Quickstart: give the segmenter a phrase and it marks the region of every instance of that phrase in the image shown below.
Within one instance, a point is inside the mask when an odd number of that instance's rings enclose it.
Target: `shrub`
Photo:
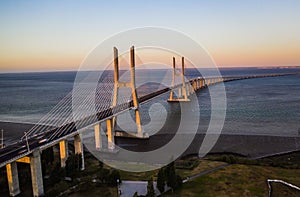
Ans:
[[[165,169],[161,168],[158,173],[157,178],[157,187],[161,194],[162,193],[165,191],[165,183],[166,179],[165,175],[164,170]]]

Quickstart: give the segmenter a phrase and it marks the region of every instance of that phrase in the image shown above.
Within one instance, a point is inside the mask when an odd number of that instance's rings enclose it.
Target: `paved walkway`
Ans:
[[[187,178],[188,179],[183,180],[183,184],[184,183],[188,181],[190,181],[198,177],[214,172],[218,170],[226,167],[231,165],[233,164],[223,164],[225,165],[218,166],[214,168],[206,170],[192,176]]]

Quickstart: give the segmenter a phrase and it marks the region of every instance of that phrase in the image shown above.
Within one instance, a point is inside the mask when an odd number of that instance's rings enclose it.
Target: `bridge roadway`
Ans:
[[[99,112],[95,115],[89,116],[81,120],[75,122],[71,122],[61,126],[57,128],[50,129],[40,134],[32,136],[28,138],[28,142],[25,140],[19,141],[0,150],[0,168],[12,162],[29,155],[35,150],[42,150],[47,148],[56,144],[60,141],[66,139],[84,131],[87,128],[100,122],[101,122],[132,109],[133,105],[132,99],[130,102],[112,107]],[[257,75],[250,76],[228,77],[224,77],[221,82],[225,82],[237,80],[247,79],[254,78],[273,77],[291,75],[300,74],[300,73],[289,73],[287,74],[279,74]],[[140,104],[147,102],[156,97],[166,93],[170,91],[170,88],[165,88],[138,98]],[[186,82],[192,84],[192,82],[201,78],[195,78],[197,79],[192,79]],[[183,84],[180,84],[172,88],[175,89]],[[52,136],[53,133],[59,133],[55,137]],[[205,79],[206,80],[210,80],[215,78]],[[206,87],[206,83],[205,83],[203,87]],[[96,116],[97,120],[94,120]],[[208,84],[211,85],[212,83]]]

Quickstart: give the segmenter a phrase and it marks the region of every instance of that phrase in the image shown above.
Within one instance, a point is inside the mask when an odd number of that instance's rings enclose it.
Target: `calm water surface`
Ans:
[[[300,75],[291,76],[262,78],[234,81],[225,83],[227,99],[227,113],[224,127],[222,132],[228,134],[263,135],[297,136],[300,130]],[[23,122],[27,122],[36,123],[72,90],[76,72],[52,72],[50,73],[24,73],[0,74],[0,121]],[[278,73],[299,72],[300,69],[263,69],[247,68],[245,69],[221,69],[222,76],[233,76],[242,75]],[[201,119],[198,132],[205,132],[206,127],[210,118],[210,99],[208,90],[205,89],[197,94],[200,104]],[[157,101],[163,103],[167,110],[171,110],[164,101],[167,96],[160,96]],[[153,76],[158,77],[162,75],[163,71],[153,71]],[[198,75],[191,70],[186,73],[191,77]],[[143,71],[137,71],[142,75],[148,75]],[[147,117],[147,112],[144,112],[144,116]]]

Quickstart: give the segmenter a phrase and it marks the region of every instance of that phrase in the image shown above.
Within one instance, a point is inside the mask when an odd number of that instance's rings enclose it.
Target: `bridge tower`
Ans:
[[[114,150],[115,146],[114,140],[114,136],[132,137],[143,138],[148,138],[148,136],[143,133],[140,116],[138,96],[137,95],[135,79],[135,58],[134,45],[130,49],[130,82],[124,82],[120,81],[119,76],[119,69],[118,50],[115,46],[114,49],[114,88],[113,93],[112,108],[118,105],[119,88],[130,88],[131,92],[133,108],[135,112],[135,121],[137,129],[137,133],[133,134],[128,134],[128,135],[123,132],[118,131],[117,134],[115,130],[116,118],[117,117],[113,117],[107,120],[106,121],[107,130],[108,146],[108,150]],[[95,139],[96,149],[101,149],[103,145],[101,139],[101,126],[99,122],[94,128],[95,134]]]
[[[118,101],[119,88],[131,88],[131,94],[132,98],[133,108],[135,112],[135,121],[137,129],[137,133],[133,136],[140,138],[143,138],[147,136],[145,135],[144,135],[141,123],[139,107],[139,103],[136,89],[135,74],[135,54],[134,47],[133,45],[130,49],[130,81],[128,82],[121,82],[119,79],[119,65],[118,54],[118,50],[115,46],[114,49],[114,93],[113,97],[112,106],[114,107],[117,105]],[[112,126],[114,127],[116,122],[116,118],[115,116],[112,120]]]
[[[168,100],[168,102],[185,102],[190,101],[188,98],[188,92],[189,94],[188,87],[189,89],[189,84],[186,84],[185,79],[185,71],[184,62],[184,58],[183,56],[181,60],[182,64],[182,69],[181,73],[176,73],[176,66],[175,57],[173,57],[173,67],[172,84],[172,88],[170,91],[170,96]],[[181,86],[175,88],[175,80],[176,76],[181,76],[182,80],[182,85],[179,85]],[[178,93],[177,98],[174,98],[174,89],[178,88]]]

